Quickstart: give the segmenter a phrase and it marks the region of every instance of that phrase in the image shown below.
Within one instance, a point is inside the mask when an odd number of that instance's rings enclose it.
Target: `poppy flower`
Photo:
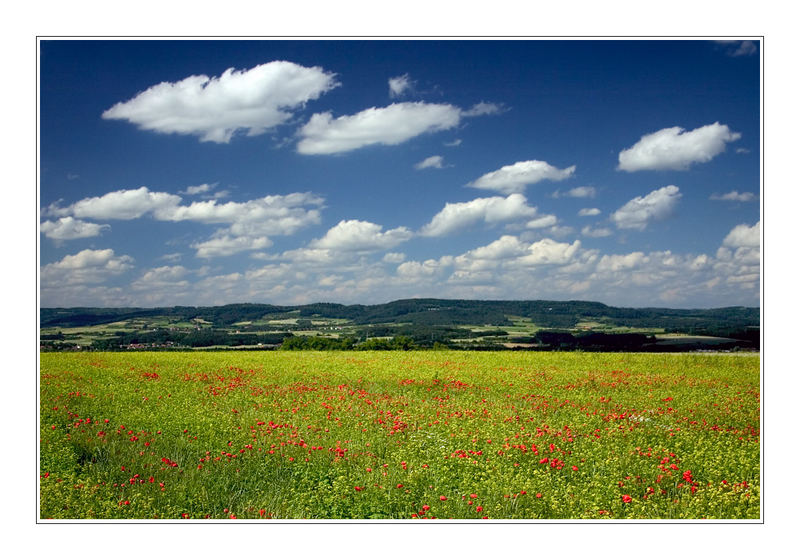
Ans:
[[[625,503],[630,503],[632,500],[631,496],[626,494],[622,496],[622,501]]]

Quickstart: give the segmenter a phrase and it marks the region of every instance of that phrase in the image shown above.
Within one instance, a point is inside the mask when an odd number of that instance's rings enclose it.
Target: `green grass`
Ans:
[[[410,519],[415,518],[620,519],[760,518],[760,466],[759,355],[411,352],[182,352],[178,353],[86,353],[42,354],[40,377],[40,517],[45,518],[357,518]]]

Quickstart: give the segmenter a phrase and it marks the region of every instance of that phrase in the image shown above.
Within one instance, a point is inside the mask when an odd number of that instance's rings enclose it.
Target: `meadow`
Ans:
[[[727,354],[649,354],[419,351],[403,352],[238,352],[44,353],[40,355],[40,519],[478,519],[760,519],[760,356]]]

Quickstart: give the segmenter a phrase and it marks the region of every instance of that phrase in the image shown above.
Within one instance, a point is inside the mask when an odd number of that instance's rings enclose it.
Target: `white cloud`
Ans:
[[[523,242],[515,236],[509,235],[505,235],[488,245],[476,248],[456,258],[455,262],[462,268],[475,268],[474,261],[496,261],[524,256],[531,246]],[[476,268],[482,268],[481,265]]]
[[[421,263],[416,261],[409,261],[401,263],[397,268],[397,273],[402,277],[428,277],[436,275],[440,269],[440,263],[432,258]]]
[[[630,269],[635,268],[649,261],[649,258],[641,252],[633,252],[625,255],[603,255],[597,264],[596,270],[599,272],[617,272]]]
[[[580,210],[579,209],[578,215],[581,216],[595,216],[600,214],[602,212],[597,208],[584,208]]]
[[[581,231],[581,234],[587,237],[599,238],[603,237],[607,237],[612,235],[612,231],[608,228],[599,227],[597,228],[593,228],[589,226],[585,226]]]
[[[180,194],[184,194],[193,195],[205,193],[216,187],[217,183],[209,184],[205,183],[200,185],[194,186],[188,186],[185,191],[180,191]]]
[[[148,270],[130,284],[130,291],[125,291],[134,297],[139,305],[175,305],[181,302],[195,302],[197,295],[197,289],[187,278],[191,272],[182,266],[163,266]]]
[[[40,225],[40,231],[47,237],[56,241],[69,240],[99,236],[105,230],[110,229],[110,226],[106,224],[95,224],[76,219],[70,216],[65,216],[54,222],[48,220]]]
[[[563,192],[556,190],[551,196],[554,198],[566,197],[575,198],[594,198],[596,195],[596,191],[595,187],[587,186],[582,186],[568,190],[570,191]]]
[[[742,247],[755,248],[760,247],[760,221],[752,226],[745,224],[736,225],[723,240],[723,245],[727,247],[738,248]]]
[[[506,285],[512,285],[516,282],[526,283],[531,277],[527,280],[519,274],[534,274],[536,268],[568,265],[572,263],[577,263],[581,253],[581,242],[562,243],[549,238],[545,238],[530,244],[515,236],[505,235],[490,244],[474,249],[454,258],[453,262],[457,273],[450,280],[462,283],[488,282],[492,281]],[[494,278],[488,277],[486,271],[505,271]],[[592,254],[583,250],[584,257],[590,258]]]
[[[413,235],[411,231],[404,227],[395,228],[384,232],[382,226],[370,222],[357,220],[342,220],[328,231],[323,238],[312,241],[308,246],[313,249],[325,249],[337,251],[371,251],[387,249],[391,248],[410,239]]]
[[[475,188],[498,191],[504,194],[519,193],[525,190],[526,186],[544,180],[560,181],[570,177],[575,171],[574,165],[564,169],[559,169],[543,161],[535,160],[529,160],[515,163],[485,174],[467,185]]]
[[[45,265],[41,270],[41,286],[52,287],[80,284],[97,284],[105,281],[111,276],[118,275],[132,268],[133,259],[128,255],[116,256],[112,249],[106,249],[96,250],[86,249],[74,255],[67,255],[59,261]]]
[[[238,272],[206,277],[192,286],[193,296],[192,301],[200,300],[207,301],[209,305],[221,305],[233,302],[242,301],[243,294],[252,295],[247,292],[248,284],[245,279],[245,275]]]
[[[572,260],[580,248],[581,244],[578,239],[571,244],[558,242],[548,238],[545,238],[530,245],[527,250],[527,254],[517,259],[517,263],[529,266],[552,265],[561,265],[566,264]]]
[[[710,196],[710,200],[728,201],[747,202],[751,201],[755,199],[755,195],[751,192],[746,192],[740,193],[735,190],[721,195],[715,193]]]
[[[705,163],[725,150],[726,143],[737,140],[741,137],[740,133],[733,132],[726,126],[716,122],[687,132],[681,127],[666,128],[644,136],[633,146],[620,152],[618,169],[631,172],[642,170],[685,170],[693,163]]]
[[[413,83],[410,79],[409,75],[407,73],[399,76],[388,79],[389,89],[389,94],[390,98],[394,98],[399,97],[413,89]]]
[[[754,54],[758,52],[757,42],[749,40],[740,41],[738,40],[721,40],[716,42],[727,46],[726,54],[733,57],[746,56]]]
[[[425,236],[439,236],[446,235],[463,228],[478,223],[483,222],[490,224],[505,222],[536,216],[536,208],[527,205],[527,200],[522,194],[512,194],[505,198],[501,197],[478,198],[468,202],[458,203],[447,203],[443,209],[433,217],[431,221],[421,229],[420,233]]]
[[[429,168],[441,169],[444,167],[443,162],[443,157],[438,155],[434,155],[429,157],[418,163],[414,165],[414,168],[418,170]]]
[[[178,82],[163,82],[150,88],[125,102],[118,103],[103,113],[102,118],[127,120],[145,130],[199,136],[202,142],[228,143],[237,131],[246,131],[248,136],[259,135],[289,120],[292,115],[291,110],[302,106],[307,102],[338,86],[334,74],[325,72],[321,67],[308,68],[286,61],[274,61],[242,71],[229,68],[220,77],[191,76]]]
[[[460,145],[461,145],[462,141],[461,139],[456,139],[452,141],[444,143],[444,146],[449,147],[456,147]]]
[[[220,203],[216,200],[194,202],[187,206],[176,205],[160,208],[155,214],[156,219],[168,221],[191,221],[209,224],[231,224],[229,233],[237,235],[289,235],[306,226],[319,223],[320,219],[319,211],[308,206],[321,206],[323,199],[310,193],[291,193],[287,195],[271,195],[243,202],[234,202]]]
[[[397,103],[381,108],[370,108],[353,115],[334,118],[330,112],[314,114],[308,122],[298,131],[301,139],[297,146],[297,151],[302,154],[331,154],[345,152],[374,144],[397,145],[421,134],[449,129],[458,125],[461,117],[460,108],[447,104],[431,104],[420,102]]]
[[[64,208],[54,204],[47,208],[44,212],[53,215],[72,215],[89,218],[131,220],[150,214],[155,220],[176,222],[189,221],[207,224],[228,224],[227,228],[217,230],[210,239],[193,245],[198,251],[196,255],[205,258],[228,255],[247,250],[253,250],[271,246],[267,236],[276,235],[291,235],[303,228],[320,222],[320,211],[315,207],[323,205],[324,199],[310,193],[291,193],[287,195],[271,195],[243,202],[220,203],[216,200],[196,201],[188,205],[181,205],[179,196],[161,192],[151,192],[146,186],[133,190],[120,190],[102,196],[84,199]]]
[[[196,256],[200,258],[212,258],[229,256],[241,252],[262,249],[271,246],[272,242],[265,236],[253,237],[255,236],[233,236],[223,233],[212,236],[212,237],[206,241],[192,244],[191,247],[197,250]]]
[[[533,229],[539,229],[554,226],[557,224],[557,220],[556,216],[551,214],[546,214],[548,215],[543,215],[527,222],[525,225],[526,228]]]
[[[757,292],[760,286],[761,244],[760,239],[760,221],[752,226],[742,224],[735,226],[728,234],[716,254],[716,259],[713,263],[712,268],[718,279],[728,288]]]
[[[85,198],[65,208],[52,204],[45,210],[45,214],[57,216],[65,216],[70,215],[80,218],[129,220],[138,218],[150,212],[158,212],[164,209],[170,209],[178,205],[181,199],[179,196],[161,192],[151,192],[146,186],[140,188],[114,191],[98,197]]]
[[[147,271],[138,279],[131,283],[131,287],[136,290],[142,291],[175,287],[186,287],[189,283],[184,279],[189,272],[185,267],[178,265],[176,266],[164,266],[151,269]]]
[[[507,110],[501,105],[493,103],[479,102],[468,110],[462,112],[462,116],[468,117],[488,115],[499,114]]]
[[[565,237],[573,234],[575,230],[571,226],[554,225],[547,230],[552,236],[559,237]]]
[[[401,263],[405,260],[406,256],[404,253],[390,252],[391,253],[386,253],[382,259],[382,261],[388,263],[397,264]]]
[[[611,215],[611,218],[619,229],[631,229],[644,230],[650,222],[665,219],[671,215],[681,196],[679,188],[674,185],[670,185],[653,191],[642,197],[637,197],[631,200]]]
[[[281,255],[272,258],[283,260],[288,260],[294,264],[305,265],[319,265],[328,266],[337,264],[342,262],[341,255],[330,249],[306,248],[299,248],[283,252]]]

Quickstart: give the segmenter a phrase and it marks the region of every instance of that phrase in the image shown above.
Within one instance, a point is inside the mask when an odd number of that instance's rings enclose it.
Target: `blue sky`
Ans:
[[[411,297],[498,299],[581,299],[621,306],[698,307],[760,305],[760,45],[758,41],[644,40],[202,41],[46,40],[39,42],[40,126],[40,303],[43,307],[201,305],[256,301],[285,305],[315,302],[376,303]]]

